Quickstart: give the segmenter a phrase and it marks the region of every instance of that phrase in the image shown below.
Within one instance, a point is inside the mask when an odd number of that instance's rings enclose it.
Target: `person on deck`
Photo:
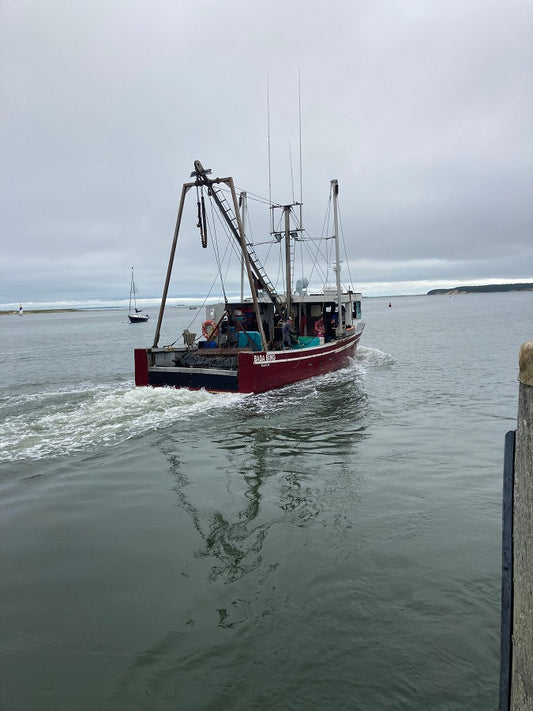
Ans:
[[[314,330],[315,336],[323,338],[325,334],[325,330],[324,323],[322,317],[319,317],[315,323]]]
[[[283,347],[291,348],[294,339],[293,336],[292,326],[293,322],[291,317],[288,317],[283,324],[282,329],[282,335]]]

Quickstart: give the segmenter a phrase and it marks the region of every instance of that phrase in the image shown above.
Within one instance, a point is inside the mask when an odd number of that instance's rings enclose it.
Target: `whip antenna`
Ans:
[[[301,109],[301,74],[299,69],[298,76],[298,97],[299,119],[299,142],[300,176],[300,227],[303,231],[303,218],[302,214],[303,196],[303,180],[302,157],[302,132]]]
[[[271,176],[271,146],[270,123],[270,110],[269,87],[269,78],[267,75],[267,135],[268,157],[268,179],[269,201],[270,206],[272,206],[272,201]],[[274,217],[272,209],[270,210],[271,218],[271,232],[275,231],[274,230]]]

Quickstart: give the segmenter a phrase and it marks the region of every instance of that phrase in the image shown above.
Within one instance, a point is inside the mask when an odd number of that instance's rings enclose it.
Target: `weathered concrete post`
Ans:
[[[519,396],[514,466],[513,527],[513,604],[511,680],[511,711],[523,711],[533,708],[533,340],[522,345],[519,357]]]

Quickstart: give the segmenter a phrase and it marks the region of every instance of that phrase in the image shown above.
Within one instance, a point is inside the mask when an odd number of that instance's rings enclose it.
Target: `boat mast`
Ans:
[[[241,218],[243,227],[244,229],[246,215],[247,211],[247,193],[243,191],[240,194],[239,198],[239,202],[241,209]],[[245,301],[244,300],[244,277],[245,269],[244,254],[244,250],[242,250],[241,257],[241,302]],[[245,239],[245,235],[243,234],[243,235]]]
[[[338,199],[338,181],[334,179],[330,181],[333,194],[334,220],[335,255],[335,263],[334,270],[336,274],[337,302],[337,308],[338,312],[337,319],[336,336],[337,338],[341,337],[343,332],[342,313],[342,297],[340,257],[338,223],[338,207],[337,203]]]
[[[134,275],[133,266],[132,268],[132,278],[131,282],[130,299],[130,311],[131,309],[131,298],[132,294],[133,296],[134,309],[135,313],[138,313],[139,309],[137,307],[136,294],[137,292],[135,283],[134,279]]]
[[[131,269],[131,278],[130,289],[129,308],[129,313],[131,313],[132,299],[132,292],[134,295],[134,283],[133,270],[133,266]]]
[[[287,205],[283,207],[285,218],[285,251],[286,273],[286,316],[289,317],[291,313],[292,300],[291,297],[292,293],[291,274],[291,245],[290,241],[291,237],[290,230],[290,215],[291,205]]]

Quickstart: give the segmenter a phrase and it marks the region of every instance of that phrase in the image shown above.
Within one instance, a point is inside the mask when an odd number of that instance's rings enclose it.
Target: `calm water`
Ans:
[[[517,361],[520,344],[533,338],[533,293],[442,297],[406,297],[364,300],[367,329],[353,366],[341,372],[261,396],[219,395],[133,388],[133,346],[151,345],[155,323],[129,325],[125,314],[115,310],[0,317],[1,660],[1,711],[188,710],[486,710],[498,707],[501,492],[504,434],[515,426],[518,390]],[[197,312],[173,308],[163,334],[163,343],[174,341]]]

